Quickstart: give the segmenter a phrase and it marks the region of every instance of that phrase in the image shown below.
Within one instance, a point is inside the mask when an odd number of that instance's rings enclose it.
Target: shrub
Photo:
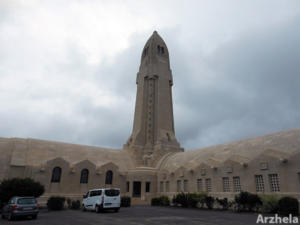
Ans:
[[[228,208],[229,208],[231,204],[228,200],[227,198],[223,198],[223,199],[216,198],[217,203],[221,206],[222,206],[223,211],[224,210],[228,210]]]
[[[208,209],[212,209],[214,204],[215,199],[214,198],[210,196],[206,196],[205,199],[205,203]]]
[[[161,197],[153,198],[151,200],[151,205],[154,206],[168,206],[170,205],[170,201],[168,197],[169,196],[159,196]]]
[[[262,202],[258,195],[247,192],[241,192],[240,194],[235,196],[235,202],[237,206],[237,210],[240,211],[253,211],[253,209],[258,210],[258,209],[262,204]]]
[[[62,210],[64,206],[65,198],[63,197],[53,196],[49,198],[47,202],[47,206],[48,210]]]
[[[278,212],[279,206],[279,198],[277,196],[273,195],[261,195],[260,197],[262,201],[262,204],[261,211],[265,213],[274,213],[274,214]]]
[[[174,196],[173,197],[172,201],[174,205],[178,206],[178,205],[182,207],[188,207],[188,198],[187,194],[186,194],[182,192],[183,193],[180,193]]]
[[[131,205],[131,198],[127,196],[123,196],[122,198],[121,196],[121,207],[130,207]]]
[[[72,201],[71,205],[71,209],[76,210],[80,209],[81,204],[79,200],[75,200],[77,201]]]
[[[172,201],[174,205],[178,205],[182,207],[191,207],[195,208],[198,207],[198,204],[201,204],[202,209],[203,208],[205,203],[205,198],[207,197],[207,193],[203,192],[201,193],[190,193],[184,194],[186,193],[180,193],[174,196],[172,200]]]
[[[299,203],[297,199],[293,197],[282,197],[279,201],[279,214],[287,216],[290,214],[294,215],[298,215],[299,209]]]
[[[6,179],[1,182],[0,187],[0,201],[3,203],[8,202],[9,199],[14,196],[32,196],[37,197],[41,196],[44,192],[45,190],[43,185],[38,182],[37,182],[30,178],[15,178],[11,179]]]

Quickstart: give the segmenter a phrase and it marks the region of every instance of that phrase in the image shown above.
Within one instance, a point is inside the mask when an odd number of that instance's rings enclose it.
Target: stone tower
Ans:
[[[140,68],[136,78],[137,90],[133,130],[132,134],[124,146],[124,148],[130,151],[135,159],[137,166],[142,166],[155,167],[160,159],[168,153],[183,151],[175,137],[173,111],[172,94],[172,88],[173,82],[172,73],[170,68],[169,55],[166,44],[156,31],[155,31],[146,43],[142,52]]]

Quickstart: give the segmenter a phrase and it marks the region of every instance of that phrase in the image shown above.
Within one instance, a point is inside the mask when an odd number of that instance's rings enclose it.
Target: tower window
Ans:
[[[148,46],[144,49],[143,53],[143,57],[145,57],[148,53]]]
[[[161,53],[164,54],[164,47],[161,47]]]
[[[88,179],[89,173],[88,169],[83,169],[81,172],[80,183],[88,184],[86,183],[88,183]]]
[[[161,48],[159,44],[157,47],[157,53],[160,54]]]
[[[52,172],[51,183],[58,183],[60,182],[62,169],[59,167],[55,167]]]
[[[168,141],[172,141],[171,140],[169,133],[166,133]]]

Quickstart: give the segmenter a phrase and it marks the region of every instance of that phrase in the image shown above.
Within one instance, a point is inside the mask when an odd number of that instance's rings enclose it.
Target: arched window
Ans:
[[[81,172],[80,183],[82,183],[87,184],[88,182],[89,170],[87,169],[83,169]]]
[[[110,170],[106,172],[105,184],[112,184],[113,176],[113,172]]]
[[[160,53],[161,49],[160,45],[158,45],[157,48],[157,52]]]
[[[53,183],[58,183],[60,182],[62,169],[60,167],[56,167],[52,170],[52,174],[51,181]]]

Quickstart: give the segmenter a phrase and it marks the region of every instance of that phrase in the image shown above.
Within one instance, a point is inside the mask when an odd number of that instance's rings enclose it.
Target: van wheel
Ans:
[[[9,212],[8,217],[9,222],[10,221],[14,219],[14,217],[11,212],[10,214]]]
[[[86,209],[84,203],[82,206],[82,211],[84,211],[85,213]]]
[[[100,212],[100,208],[97,204],[95,209],[96,213],[99,213]]]
[[[37,214],[36,214],[32,216],[33,221],[34,220],[37,219]]]
[[[121,208],[118,208],[114,209],[114,212],[118,212],[120,209]]]

